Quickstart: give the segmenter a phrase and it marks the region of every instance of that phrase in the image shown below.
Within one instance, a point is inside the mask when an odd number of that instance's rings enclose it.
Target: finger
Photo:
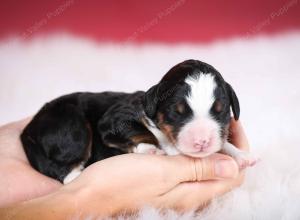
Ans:
[[[180,155],[176,156],[172,156],[168,157],[168,162],[167,167],[164,168],[169,171],[168,175],[174,182],[178,183],[190,181],[198,181],[218,179],[236,178],[239,172],[238,166],[234,160],[230,157],[226,155],[220,154],[214,154],[210,156],[205,158],[193,158]]]
[[[15,131],[21,132],[30,121],[31,121],[32,117],[31,116],[17,121],[16,121],[6,124],[0,127],[1,130],[12,131],[12,130]]]
[[[241,173],[237,178],[233,179],[218,180],[214,180],[198,182],[188,182],[182,183],[178,185],[170,191],[158,198],[156,202],[158,207],[160,203],[169,208],[174,208],[180,211],[189,211],[201,208],[207,205],[213,199],[230,191],[234,188],[241,185],[243,181],[244,177],[244,173]]]
[[[248,140],[245,133],[242,125],[240,121],[237,121],[232,118],[231,120],[230,127],[230,136],[229,138],[231,143],[235,146],[242,150],[248,151],[249,149],[249,145]]]
[[[23,130],[32,119],[32,116],[16,121],[11,124],[14,126],[16,126],[14,127],[20,130]]]

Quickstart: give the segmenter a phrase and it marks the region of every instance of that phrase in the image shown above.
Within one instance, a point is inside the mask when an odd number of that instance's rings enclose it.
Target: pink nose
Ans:
[[[195,140],[193,147],[198,150],[201,151],[202,151],[209,147],[209,140],[207,139],[200,139],[196,141]]]

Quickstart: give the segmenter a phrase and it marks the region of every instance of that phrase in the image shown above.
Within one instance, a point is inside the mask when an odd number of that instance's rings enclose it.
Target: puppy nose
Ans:
[[[194,144],[194,148],[200,151],[204,150],[205,149],[209,146],[209,140],[207,139],[199,139],[195,141]]]

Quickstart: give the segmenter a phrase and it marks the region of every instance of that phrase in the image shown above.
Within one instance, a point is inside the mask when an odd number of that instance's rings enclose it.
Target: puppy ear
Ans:
[[[144,97],[143,104],[146,115],[151,119],[153,119],[155,115],[157,109],[157,105],[159,100],[159,84],[153,86],[145,93]]]
[[[240,108],[238,99],[235,92],[231,86],[231,85],[226,82],[226,89],[229,96],[230,100],[231,107],[234,115],[235,120],[238,120],[240,115]]]

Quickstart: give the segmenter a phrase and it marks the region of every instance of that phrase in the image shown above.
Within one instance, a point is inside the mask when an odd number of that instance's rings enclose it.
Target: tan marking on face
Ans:
[[[162,113],[158,113],[158,126],[160,129],[166,136],[170,142],[174,145],[176,144],[176,140],[174,136],[174,132],[173,134],[174,128],[170,125],[166,124],[164,121],[164,115]]]
[[[215,101],[214,106],[214,110],[217,112],[221,112],[223,108],[223,104],[219,101]]]

